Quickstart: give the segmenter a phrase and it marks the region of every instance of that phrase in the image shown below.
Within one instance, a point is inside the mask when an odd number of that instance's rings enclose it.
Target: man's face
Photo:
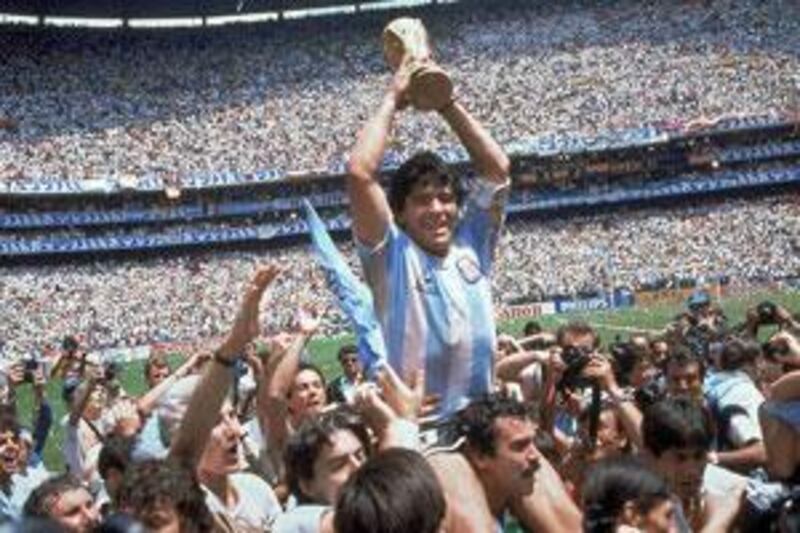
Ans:
[[[657,368],[648,357],[640,357],[635,363],[630,375],[630,382],[633,387],[639,388],[657,376],[658,372]]]
[[[84,417],[90,420],[95,420],[100,417],[107,406],[107,401],[108,397],[106,389],[102,386],[96,386],[91,393],[83,412]]]
[[[675,505],[671,499],[665,499],[651,507],[642,517],[638,530],[648,533],[675,533],[677,530],[675,523]]]
[[[148,370],[147,380],[150,388],[154,387],[160,383],[169,376],[170,372],[170,367],[165,364],[153,364]]]
[[[19,437],[13,431],[9,430],[0,434],[0,477],[7,477],[19,471],[20,465],[21,446]]]
[[[702,380],[700,366],[698,362],[691,362],[683,365],[672,362],[668,362],[666,374],[668,394],[672,396],[683,396],[698,397],[702,391]]]
[[[508,497],[520,496],[530,494],[534,487],[534,475],[539,466],[540,453],[536,447],[534,442],[536,427],[530,420],[513,417],[500,417],[494,421],[495,453],[492,455],[483,455],[478,457],[475,462],[481,477],[486,476],[494,486],[503,487],[507,493]]]
[[[592,333],[579,334],[577,333],[567,333],[562,340],[562,349],[565,349],[570,346],[584,350],[592,350],[595,348],[596,340],[596,335]]]
[[[295,377],[290,391],[288,404],[290,413],[297,419],[301,420],[310,415],[319,413],[324,407],[326,403],[326,398],[325,391],[321,377],[315,371],[308,369],[303,369]]]
[[[603,409],[600,414],[598,424],[596,446],[589,456],[593,460],[597,460],[620,453],[626,445],[627,441],[624,431],[621,427],[615,411],[612,409]],[[580,428],[581,435],[588,444],[589,441],[589,426],[588,419],[582,421]]]
[[[81,533],[89,531],[99,522],[99,515],[94,505],[93,498],[86,489],[80,488],[78,489],[68,490],[56,497],[50,509],[50,517],[61,526],[71,533]]]
[[[436,178],[426,178],[417,182],[412,188],[410,194],[406,197],[402,210],[397,217],[398,222],[413,241],[421,248],[427,252],[437,256],[445,256],[448,252],[457,218],[458,210],[456,195],[451,186],[438,184]]]
[[[673,492],[680,497],[682,501],[688,502],[699,496],[704,472],[707,462],[707,451],[702,448],[679,448],[665,451],[654,460],[654,467],[667,481]]]
[[[243,458],[241,444],[241,439],[244,432],[231,404],[226,404],[221,410],[219,420],[212,430],[211,434],[200,461],[199,470],[206,473],[218,475],[224,475],[240,470]]]
[[[362,371],[361,365],[357,353],[353,352],[347,352],[340,355],[339,361],[345,376],[351,381],[355,381],[361,373]]]
[[[316,502],[331,505],[335,503],[342,486],[367,458],[360,440],[349,430],[338,430],[331,435],[331,445],[324,445],[314,464],[314,476],[311,481],[301,480],[301,489]]]

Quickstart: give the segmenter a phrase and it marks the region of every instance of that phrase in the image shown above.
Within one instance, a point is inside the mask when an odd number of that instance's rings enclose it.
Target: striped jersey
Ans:
[[[390,224],[383,241],[371,249],[360,247],[359,251],[367,282],[372,290],[376,312],[386,341],[389,362],[400,375],[407,378],[416,369],[425,368],[426,394],[435,394],[441,398],[439,417],[446,417],[466,406],[469,400],[489,392],[492,384],[495,337],[495,323],[490,288],[490,275],[495,244],[504,219],[504,206],[509,183],[500,184],[475,179],[475,184],[465,203],[447,256],[442,258],[428,254],[394,223]]]

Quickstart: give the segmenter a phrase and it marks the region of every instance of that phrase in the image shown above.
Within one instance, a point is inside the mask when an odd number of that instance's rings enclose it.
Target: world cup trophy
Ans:
[[[429,36],[420,19],[402,17],[394,20],[387,25],[383,32],[383,46],[385,58],[391,69],[396,72],[407,60],[410,68],[409,100],[412,106],[422,111],[440,110],[453,100],[453,84],[448,74],[433,61]]]

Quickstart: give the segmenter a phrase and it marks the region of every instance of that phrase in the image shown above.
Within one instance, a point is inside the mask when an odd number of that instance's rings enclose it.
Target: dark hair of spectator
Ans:
[[[131,456],[135,442],[133,437],[128,437],[116,435],[106,440],[103,445],[99,454],[98,461],[98,471],[102,479],[107,478],[108,471],[113,468],[124,474],[131,461]]]
[[[524,326],[523,332],[525,336],[530,336],[538,334],[542,332],[542,327],[539,322],[534,320],[529,320]]]
[[[700,373],[700,378],[703,379],[705,375],[706,368],[704,362],[694,354],[688,346],[681,344],[677,344],[672,346],[664,364],[665,371],[671,366],[675,366],[681,368],[692,365],[698,365]]]
[[[51,509],[59,496],[67,492],[80,489],[85,489],[84,485],[76,478],[69,474],[62,474],[45,481],[32,491],[25,503],[23,509],[23,514],[25,517],[38,518],[51,518]]]
[[[632,502],[639,514],[646,514],[656,505],[670,498],[670,490],[663,478],[646,467],[642,461],[633,457],[623,456],[602,460],[590,468],[583,486],[584,532],[589,533],[612,533],[616,530],[619,518],[628,502]]]
[[[345,344],[338,350],[337,358],[340,362],[345,355],[354,354],[358,353],[357,347],[353,344]]]
[[[79,346],[79,343],[76,337],[71,335],[63,337],[62,344],[62,349],[68,352],[73,352],[77,350]]]
[[[138,463],[132,463],[126,471],[118,495],[119,509],[132,514],[133,518],[139,518],[157,506],[172,505],[180,518],[182,532],[202,532],[211,530],[214,520],[205,503],[205,495],[193,473],[176,462],[168,460],[149,460]]]
[[[339,431],[349,431],[359,439],[367,456],[371,453],[370,438],[363,420],[359,414],[347,406],[339,406],[333,410],[321,414],[304,421],[296,431],[289,438],[284,453],[284,461],[289,489],[297,498],[300,503],[312,503],[303,492],[300,485],[301,480],[310,481],[315,477],[314,465],[324,447],[332,445],[332,435]]]
[[[334,525],[336,533],[438,533],[446,511],[446,503],[442,489],[432,468],[419,453],[401,448],[394,448],[385,451],[370,459],[359,468],[343,486],[335,508]]]
[[[484,455],[495,455],[495,421],[503,417],[522,419],[530,419],[528,405],[501,394],[493,393],[474,401],[458,415],[458,424],[459,434],[465,437],[467,445],[472,449]]]
[[[414,155],[401,165],[392,177],[390,183],[388,195],[389,204],[395,214],[402,212],[407,198],[417,183],[429,181],[436,185],[450,186],[456,198],[456,203],[460,206],[464,200],[465,194],[461,181],[455,173],[451,170],[440,156],[430,151],[423,151]]]
[[[642,423],[642,432],[645,448],[657,458],[668,450],[689,449],[709,449],[713,438],[713,431],[710,416],[702,406],[692,399],[683,397],[676,397],[662,400],[652,405],[645,411]]]
[[[725,341],[720,357],[720,369],[727,371],[737,370],[748,364],[754,363],[761,354],[761,347],[757,342],[733,337]]]
[[[144,375],[146,379],[149,377],[150,372],[152,368],[165,367],[169,367],[169,363],[167,357],[162,353],[156,353],[147,358],[143,370]]]
[[[599,338],[593,327],[587,323],[582,321],[570,321],[570,322],[559,327],[556,334],[556,343],[563,348],[567,336],[580,337],[592,335],[594,339],[594,346],[596,347],[599,343]]]

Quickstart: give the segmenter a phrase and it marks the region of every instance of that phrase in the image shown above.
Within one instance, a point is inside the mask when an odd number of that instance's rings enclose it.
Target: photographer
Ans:
[[[787,331],[796,334],[800,333],[800,324],[787,309],[770,301],[766,300],[755,306],[748,309],[746,313],[746,317],[744,322],[736,326],[735,330],[743,335],[749,336],[750,338],[757,339],[760,328],[764,326],[773,326],[777,327],[779,331]]]
[[[714,420],[717,432],[716,451],[709,454],[709,461],[743,473],[764,465],[766,460],[762,434],[758,419],[758,410],[764,399],[755,382],[757,360],[761,357],[761,349],[757,342],[731,338],[724,345],[719,361],[720,371],[711,373],[704,385],[704,394]]]
[[[80,342],[76,336],[66,336],[62,342],[62,351],[54,360],[50,373],[50,378],[74,378],[83,379],[87,366],[87,353],[80,349]]]
[[[102,369],[90,366],[86,381],[81,383],[77,378],[72,377],[65,380],[62,391],[62,396],[69,409],[69,413],[62,423],[64,431],[64,459],[70,473],[83,482],[99,483],[100,479],[97,472],[97,460],[105,435],[114,426],[108,412],[108,393]]]
[[[42,455],[52,426],[53,412],[46,395],[46,382],[45,371],[42,363],[34,359],[30,359],[12,364],[8,371],[6,379],[9,390],[9,403],[7,404],[12,411],[16,412],[16,388],[28,382],[32,387],[34,406],[33,429],[29,433],[31,442],[23,441],[23,450],[25,457],[23,468],[32,467],[38,467],[42,462]]]
[[[800,368],[800,331],[781,330],[774,334],[764,346],[765,355],[768,361],[773,361],[782,365],[784,371],[790,371]]]

